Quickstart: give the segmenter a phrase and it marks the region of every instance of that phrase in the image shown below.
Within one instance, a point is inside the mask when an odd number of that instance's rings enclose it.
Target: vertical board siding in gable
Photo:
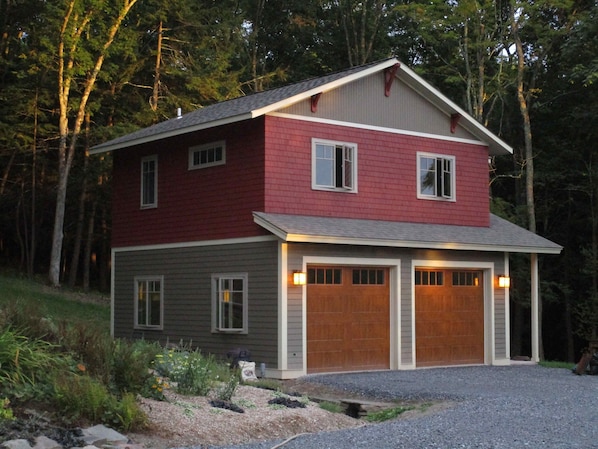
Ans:
[[[249,349],[254,360],[272,365],[277,364],[277,307],[278,303],[277,260],[277,242],[270,242],[157,250],[126,252],[116,252],[115,257],[114,301],[115,337],[132,338],[144,338],[150,340],[191,343],[205,352],[223,356],[231,349],[241,347]],[[248,273],[248,335],[211,333],[212,302],[211,293],[211,275],[215,273],[242,273]],[[134,277],[145,275],[164,276],[164,329],[160,331],[145,331],[133,329]]]
[[[268,116],[266,120],[265,193],[265,211],[271,213],[329,216],[397,221],[475,226],[489,226],[489,212],[487,148],[482,146],[338,126]],[[312,137],[357,144],[357,172],[358,193],[320,191],[311,189],[311,165]],[[445,201],[423,200],[417,198],[417,151],[423,151],[456,157],[456,201]]]
[[[259,235],[264,232],[253,223],[252,211],[263,209],[264,186],[263,119],[251,121],[190,134],[114,152],[113,197],[113,247],[134,246],[151,244],[206,240]],[[140,158],[152,154],[158,154],[158,208],[140,210]],[[188,148],[192,146],[220,140],[226,141],[226,164],[202,169],[188,170]]]
[[[384,95],[384,75],[381,71],[368,77],[358,80],[322,94],[315,113],[311,112],[311,105],[309,101],[300,102],[281,110],[280,112],[318,118],[370,125],[423,133],[477,140],[469,133],[462,128],[458,126],[454,133],[450,133],[450,117],[438,109],[399,79],[394,80],[389,98]]]

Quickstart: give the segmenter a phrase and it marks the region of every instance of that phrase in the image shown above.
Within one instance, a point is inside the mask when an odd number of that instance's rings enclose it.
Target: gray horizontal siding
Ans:
[[[114,297],[114,333],[116,337],[137,337],[174,343],[181,341],[189,343],[207,353],[223,356],[231,349],[241,347],[250,349],[253,360],[271,365],[277,362],[277,324],[278,284],[277,277],[278,257],[277,242],[266,242],[169,249],[117,252],[115,256]],[[248,273],[248,335],[211,333],[212,302],[211,293],[211,276],[215,273]],[[134,277],[155,275],[164,277],[164,330],[134,330]]]

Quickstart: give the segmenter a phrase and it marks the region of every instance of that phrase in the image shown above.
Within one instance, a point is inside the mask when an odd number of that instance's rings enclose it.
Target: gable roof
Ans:
[[[490,227],[480,227],[414,223],[371,220],[277,214],[254,212],[253,216],[256,223],[286,242],[323,243],[434,249],[526,253],[560,254],[561,246],[495,215],[490,214]]]
[[[512,148],[474,119],[462,109],[395,58],[367,64],[285,86],[218,103],[201,108],[179,117],[164,121],[98,145],[92,148],[91,153],[99,153],[111,151],[193,132],[222,125],[258,117],[309,98],[313,95],[331,90],[343,85],[391,67],[397,66],[396,76],[412,88],[449,117],[454,114],[460,114],[460,125],[481,141],[488,144],[491,154],[495,155],[513,153]]]

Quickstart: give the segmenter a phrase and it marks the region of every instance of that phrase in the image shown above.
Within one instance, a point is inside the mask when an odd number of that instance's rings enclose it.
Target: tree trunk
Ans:
[[[164,22],[160,21],[158,29],[158,33],[157,50],[154,73],[154,79],[152,97],[150,102],[150,106],[153,112],[157,111],[160,92],[160,77],[162,52],[163,32],[163,23]]]
[[[49,274],[49,282],[56,287],[60,285],[60,272],[62,253],[63,233],[68,179],[77,146],[77,142],[86,113],[87,103],[101,69],[107,53],[123,20],[137,0],[126,0],[108,31],[106,39],[97,55],[85,81],[81,82],[82,90],[81,98],[70,102],[70,90],[71,84],[77,81],[72,71],[73,67],[79,63],[77,52],[79,43],[92,18],[93,10],[80,17],[72,14],[77,0],[70,0],[61,28],[58,49],[58,90],[59,110],[58,181]],[[69,125],[69,109],[78,102],[78,107],[72,130]],[[69,47],[66,49],[67,31],[71,31]]]

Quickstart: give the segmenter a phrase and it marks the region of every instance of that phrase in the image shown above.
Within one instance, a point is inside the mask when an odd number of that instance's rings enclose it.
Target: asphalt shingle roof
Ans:
[[[466,250],[558,254],[562,250],[561,246],[497,216],[490,214],[490,227],[482,227],[429,224],[311,216],[276,214],[254,212],[254,220],[263,227],[286,241],[303,242],[331,243],[419,248],[453,249]]]
[[[180,132],[186,129],[190,132],[195,128],[208,124],[237,117],[251,118],[252,112],[288,99],[363,71],[382,63],[378,62],[359,66],[277,88],[213,104],[190,112],[179,117],[167,120],[98,145],[94,147],[94,152],[100,152],[106,147],[114,147],[123,146],[127,143],[165,135],[174,132]]]

